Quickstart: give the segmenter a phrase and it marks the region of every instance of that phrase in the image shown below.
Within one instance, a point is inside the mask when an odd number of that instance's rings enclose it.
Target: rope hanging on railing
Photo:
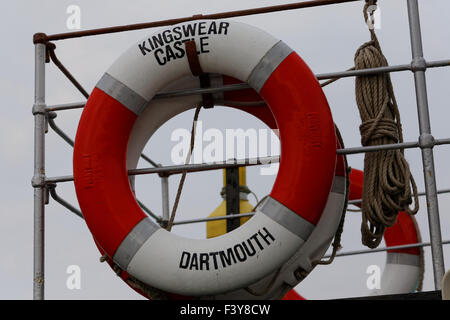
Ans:
[[[176,210],[177,210],[185,180],[186,178],[187,172],[185,169],[182,173],[177,191],[176,197],[174,203],[170,217],[165,230],[171,231],[172,226],[173,226],[176,214]],[[194,147],[196,128],[198,117],[202,106],[198,106],[195,111],[192,126],[191,133],[190,146],[186,157],[185,164],[186,165],[190,163],[191,157]]]
[[[185,47],[191,72],[195,76],[200,76],[200,81],[201,87],[209,86],[210,82],[208,76],[204,73],[202,69],[198,58],[196,44],[194,40],[185,42]],[[208,108],[212,108],[214,104],[213,98],[211,94],[202,94],[202,101],[201,105],[197,106],[194,115],[191,132],[190,147],[185,161],[185,165],[190,163],[192,153],[194,148],[196,129],[197,122],[200,111],[202,107]],[[173,225],[176,214],[176,212],[180,199],[182,191],[186,177],[187,171],[183,171],[179,184],[174,204],[166,229],[170,232]]]
[[[363,244],[370,248],[377,248],[383,236],[386,227],[392,226],[395,222],[399,211],[404,211],[411,215],[416,214],[418,210],[418,198],[416,185],[404,156],[403,150],[386,150],[366,153],[364,161],[364,180],[362,202],[362,223],[361,228]],[[360,129],[362,146],[368,146],[397,143],[403,142],[402,130],[398,106],[394,95],[392,83],[389,74],[380,74],[378,75],[356,77],[355,87],[356,99],[362,122]],[[381,67],[388,65],[373,28],[373,12],[368,12],[371,6],[376,5],[377,0],[367,0],[363,10],[365,21],[370,25],[371,40],[360,47],[355,54],[355,70],[361,69]],[[410,208],[413,196],[415,204],[413,209]]]

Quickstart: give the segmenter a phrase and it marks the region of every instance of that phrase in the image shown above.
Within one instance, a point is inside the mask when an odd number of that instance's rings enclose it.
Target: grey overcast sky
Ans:
[[[260,0],[232,1],[180,0],[154,1],[18,0],[2,2],[1,36],[4,49],[0,51],[1,76],[0,167],[3,171],[0,186],[1,219],[0,230],[0,299],[32,299],[32,282],[33,192],[30,182],[33,172],[33,118],[31,112],[34,88],[34,50],[31,37],[35,32],[55,33],[66,32],[67,6],[76,5],[81,9],[81,30],[87,29],[210,13],[292,2]],[[99,263],[99,254],[84,222],[51,200],[46,210],[46,299],[143,299],[126,285],[104,264]],[[315,73],[345,70],[352,66],[355,50],[370,37],[363,20],[361,2],[232,19],[257,26],[281,39],[299,53]],[[142,30],[131,32],[76,39],[57,42],[57,55],[89,92],[103,73],[126,48],[156,30]],[[366,270],[369,265],[385,266],[385,253],[338,258],[331,265],[318,267],[295,289],[308,299],[323,299],[367,295]],[[381,45],[390,64],[405,64],[411,61],[406,0],[380,0],[381,29],[377,30]],[[445,0],[419,0],[426,60],[450,59],[450,29],[448,25],[450,2]],[[221,171],[188,175],[178,213],[180,219],[206,217],[220,203]],[[336,123],[342,131],[346,146],[360,146],[359,126],[360,122],[354,95],[354,79],[342,79],[324,89]],[[436,138],[449,138],[450,68],[427,70],[427,76],[432,132]],[[416,140],[419,135],[413,77],[409,71],[391,75],[399,104],[406,142]],[[158,131],[146,146],[145,153],[158,162],[170,165],[171,133],[176,127],[189,129],[193,112],[186,112],[171,120]],[[51,176],[72,174],[72,148],[50,131],[46,138],[46,175]],[[200,115],[204,128],[265,128],[260,122],[240,112],[217,108],[213,110],[202,111]],[[82,97],[52,64],[47,64],[46,99],[48,104],[56,104],[83,101]],[[161,214],[160,185],[158,176],[144,176],[137,179],[138,196],[155,212]],[[360,238],[360,213],[348,212],[343,237],[343,251],[362,249]],[[438,189],[450,188],[450,172],[448,165],[450,150],[446,145],[434,148]],[[260,198],[270,191],[275,177],[259,175],[257,167],[248,170],[248,185]],[[71,137],[75,136],[80,111],[59,112],[56,121]],[[443,240],[450,240],[450,197],[442,194],[439,199]],[[406,155],[420,190],[424,190],[420,150],[406,150]],[[70,290],[66,288],[67,268],[70,264],[81,267],[81,290]],[[425,199],[421,198],[421,208],[417,218],[424,241],[430,241]],[[198,238],[206,236],[204,223],[185,227],[175,227],[174,232]],[[424,290],[434,290],[430,249],[425,250],[425,275]],[[57,189],[60,195],[78,206],[72,183],[62,183]],[[348,156],[351,167],[363,169],[363,155]],[[179,177],[170,177],[170,198],[173,203]],[[444,246],[447,269],[450,265],[450,246]]]

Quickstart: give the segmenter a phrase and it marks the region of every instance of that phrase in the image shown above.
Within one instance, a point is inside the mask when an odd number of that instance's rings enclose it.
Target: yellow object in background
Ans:
[[[224,220],[208,221],[206,225],[207,229],[207,238],[211,238],[219,236],[225,234],[227,231],[227,219],[222,219]],[[247,193],[243,192],[240,192],[240,213],[250,213],[254,208],[247,199]],[[219,206],[208,216],[209,218],[214,217],[226,216],[226,201],[223,195],[223,200]],[[239,183],[240,187],[244,187],[246,189],[246,167],[239,167]],[[240,225],[242,225],[251,218],[249,217],[241,217],[240,220]],[[226,185],[226,172],[224,168],[223,173],[223,181],[224,188]]]

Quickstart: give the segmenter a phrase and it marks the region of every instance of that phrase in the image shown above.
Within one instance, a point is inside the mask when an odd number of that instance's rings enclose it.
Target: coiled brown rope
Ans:
[[[381,151],[365,153],[364,166],[364,180],[362,200],[362,223],[361,228],[363,244],[370,248],[377,248],[383,236],[386,227],[391,226],[395,223],[399,211],[404,211],[411,215],[416,214],[418,210],[418,200],[416,184],[410,172],[409,166],[404,157],[403,150],[385,150]],[[360,129],[362,146],[370,146],[403,142],[401,122],[397,102],[394,95],[392,83],[389,74],[378,74],[380,75],[363,76],[357,77],[355,86],[357,103],[362,122]],[[373,28],[370,28],[371,40],[360,47],[355,54],[355,70],[361,69],[381,67],[388,65]],[[373,16],[368,13],[369,6],[376,5],[376,0],[368,0],[364,7],[364,15],[366,22],[370,20],[373,26]],[[413,209],[410,208],[413,196],[415,204]]]

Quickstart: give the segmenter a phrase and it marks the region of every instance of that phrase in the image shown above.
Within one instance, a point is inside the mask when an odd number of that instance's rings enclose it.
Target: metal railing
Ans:
[[[51,35],[36,34],[34,38],[35,50],[35,94],[33,112],[35,122],[34,137],[34,174],[32,180],[34,191],[34,262],[33,299],[44,299],[44,212],[49,196],[69,210],[82,218],[81,211],[59,196],[56,192],[57,183],[73,181],[73,176],[45,177],[45,136],[48,125],[63,139],[73,147],[73,140],[58,127],[54,120],[58,111],[83,108],[85,103],[81,102],[49,106],[45,105],[45,63],[48,62],[47,49],[49,41],[53,41],[164,26],[192,20],[226,18],[328,5],[363,0],[315,0],[283,5],[206,15],[197,15],[190,17],[123,26]],[[436,139],[431,135],[431,127],[429,113],[425,73],[426,69],[450,66],[450,60],[426,61],[423,56],[422,43],[418,5],[418,0],[405,0],[407,4],[411,42],[412,62],[408,64],[369,69],[344,71],[316,75],[318,80],[332,79],[406,71],[411,71],[414,75],[420,135],[418,141],[376,146],[347,148],[337,150],[338,154],[348,155],[382,150],[416,148],[421,148],[425,185],[425,191],[419,194],[426,197],[431,242],[384,248],[337,253],[337,256],[343,256],[405,248],[431,246],[435,290],[439,290],[444,273],[444,262],[442,244],[450,244],[450,241],[442,241],[439,217],[438,193],[450,193],[449,189],[438,191],[436,187],[433,153],[433,147],[450,143],[450,138]],[[194,172],[244,166],[265,164],[279,161],[279,157],[270,157],[237,161],[226,161],[206,164],[193,164],[177,166],[161,166],[142,153],[142,158],[153,166],[148,168],[129,170],[129,175],[158,174],[161,179],[163,208],[163,216],[158,216],[138,201],[142,208],[158,222],[163,223],[169,219],[168,184],[168,176],[175,174],[179,174],[183,171]],[[156,94],[155,99],[246,89],[248,84],[235,84],[218,87],[164,92]],[[209,218],[175,221],[177,225],[248,216],[252,213],[230,215],[218,218]],[[361,200],[352,200],[350,204],[357,203]],[[81,87],[76,83],[77,89]]]

